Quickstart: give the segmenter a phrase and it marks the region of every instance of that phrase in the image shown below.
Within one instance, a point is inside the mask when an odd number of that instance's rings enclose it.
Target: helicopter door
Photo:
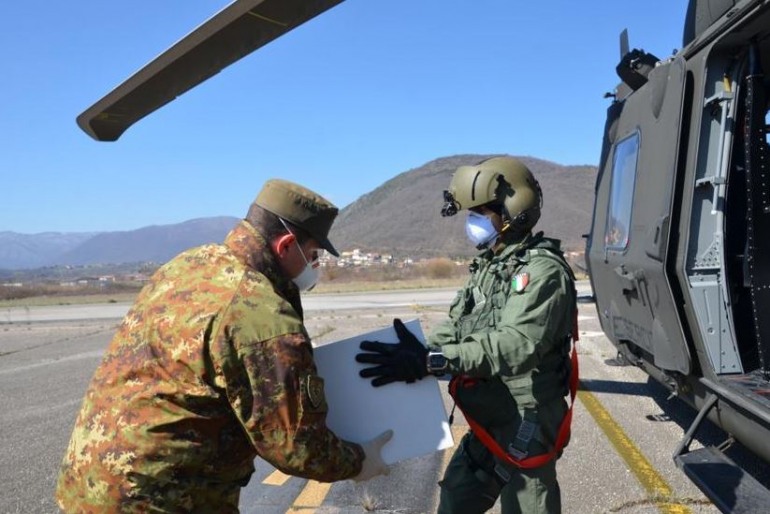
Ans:
[[[669,234],[678,168],[679,140],[683,137],[681,124],[685,77],[685,63],[682,57],[659,65],[650,72],[648,82],[624,99],[622,109],[611,131],[613,138],[597,186],[597,200],[590,244],[591,275],[604,328],[618,346],[627,345],[637,356],[650,358],[657,367],[689,374],[691,362],[666,269]]]

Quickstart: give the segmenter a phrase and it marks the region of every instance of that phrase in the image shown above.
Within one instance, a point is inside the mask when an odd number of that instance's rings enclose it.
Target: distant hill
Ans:
[[[45,266],[68,265],[114,264],[134,262],[150,262],[163,263],[185,249],[207,243],[223,241],[226,235],[239,219],[232,217],[198,218],[177,224],[146,227],[130,231],[94,233],[47,233],[28,235],[11,232],[0,232],[0,269],[31,269]]]
[[[436,159],[418,168],[401,173],[342,209],[330,237],[339,251],[358,249],[370,252],[390,253],[398,257],[464,257],[477,253],[467,241],[463,227],[465,215],[441,218],[442,192],[447,187],[455,169],[461,165],[476,163],[490,155],[457,155]],[[221,242],[239,219],[232,217],[198,218],[178,224],[145,227],[130,231],[91,233],[45,233],[29,235],[0,231],[0,270],[17,270],[66,265],[74,266],[147,262],[163,263],[185,249],[211,242]],[[597,171],[595,166],[565,166],[529,157],[520,157],[531,169],[540,183],[544,194],[543,213],[537,229],[562,240],[564,248],[581,251],[585,245],[581,235],[588,232],[592,213],[593,191]]]
[[[464,230],[465,215],[442,218],[440,212],[443,202],[442,191],[448,187],[452,175],[458,166],[476,163],[493,155],[457,155],[433,160],[422,166],[402,173],[357,200],[342,210],[332,230],[330,238],[338,249],[360,248],[365,251],[390,253],[401,256],[430,257],[438,256],[459,257],[472,255],[477,252],[467,241]],[[585,247],[582,235],[589,231],[593,205],[594,187],[597,171],[595,166],[567,166],[529,157],[519,157],[532,171],[543,189],[544,201],[541,219],[535,230],[544,230],[548,236],[561,239],[565,248],[580,251]]]
[[[22,234],[3,230],[0,234],[0,269],[30,269],[49,265],[55,257],[74,249],[98,233],[67,233],[49,232],[34,234]]]
[[[237,222],[239,218],[229,217],[215,217],[194,219],[174,225],[150,226],[131,231],[100,233],[82,244],[58,257],[57,264],[73,265],[88,264],[150,261],[160,263],[166,262],[179,253],[189,248],[208,243],[221,243],[227,234]]]

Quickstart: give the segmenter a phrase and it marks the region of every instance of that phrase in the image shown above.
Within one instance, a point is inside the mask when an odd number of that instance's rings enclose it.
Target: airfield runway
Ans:
[[[576,402],[571,442],[558,464],[565,513],[712,513],[717,511],[675,466],[670,456],[695,414],[676,398],[668,400],[665,390],[636,368],[612,366],[616,352],[601,332],[593,303],[580,304],[580,365],[582,389]],[[72,306],[7,309],[0,310],[0,436],[3,450],[0,454],[0,513],[57,513],[53,497],[57,469],[88,382],[127,304],[106,304],[102,306]],[[347,481],[329,485],[286,476],[258,458],[255,473],[240,499],[243,513],[435,513],[438,481],[451,454],[450,450],[396,464],[389,475],[359,484]],[[444,315],[454,290],[418,290],[325,295],[311,294],[304,300],[308,330],[318,345],[391,324],[392,318],[419,319],[426,334]],[[712,427],[700,434],[700,442],[719,444],[725,436]],[[457,415],[452,429],[457,442],[468,427]],[[737,448],[731,457],[756,465],[748,453]],[[445,395],[447,412],[452,401]]]

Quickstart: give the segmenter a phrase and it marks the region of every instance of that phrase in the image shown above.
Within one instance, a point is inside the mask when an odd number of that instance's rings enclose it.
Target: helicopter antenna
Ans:
[[[243,57],[343,1],[339,0],[236,0],[160,55],[78,116],[77,122],[81,129],[97,141],[115,141],[133,124]]]
[[[627,28],[621,32],[620,37],[620,55],[621,61],[629,52],[629,41],[628,32]]]

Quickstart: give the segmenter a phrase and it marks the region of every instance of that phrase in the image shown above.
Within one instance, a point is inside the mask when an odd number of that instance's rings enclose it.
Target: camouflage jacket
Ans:
[[[253,460],[258,455],[285,473],[327,482],[349,478],[359,474],[364,456],[361,446],[341,440],[325,426],[327,409],[322,380],[317,374],[297,288],[282,276],[263,237],[249,224],[243,221],[229,233],[224,245],[206,245],[184,252],[159,269],[139,295],[117,331],[91,381],[60,469],[56,494],[59,506],[67,512],[237,512],[238,493],[254,471]]]

